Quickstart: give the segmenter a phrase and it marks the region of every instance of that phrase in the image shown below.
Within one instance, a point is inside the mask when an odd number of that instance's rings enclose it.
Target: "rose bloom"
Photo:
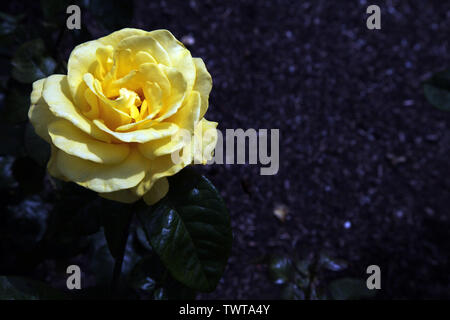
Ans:
[[[97,192],[103,197],[120,202],[131,203],[143,198],[147,204],[154,204],[168,192],[169,185],[166,177],[173,175],[194,161],[199,154],[203,155],[203,150],[208,150],[208,154],[199,161],[204,163],[212,157],[212,151],[217,141],[216,123],[208,121],[204,118],[213,81],[202,59],[192,57],[189,51],[168,30],[145,31],[137,29],[123,29],[105,37],[78,45],[69,56],[67,75],[52,75],[33,83],[29,118],[37,134],[51,144],[51,157],[47,166],[49,172],[53,177],[73,182]],[[181,161],[173,161],[171,154],[179,152]],[[186,132],[199,139],[184,139]],[[207,131],[215,133],[206,135],[201,133]],[[186,152],[190,147],[195,152]]]

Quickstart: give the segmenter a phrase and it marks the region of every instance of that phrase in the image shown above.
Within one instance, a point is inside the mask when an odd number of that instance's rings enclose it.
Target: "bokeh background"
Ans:
[[[264,0],[260,1],[137,1],[124,1],[113,10],[82,10],[82,31],[65,30],[65,10],[55,11],[52,31],[42,36],[49,47],[59,69],[58,59],[65,62],[75,44],[107,34],[119,25],[151,30],[163,28],[169,30],[189,48],[193,56],[203,58],[213,78],[213,86],[207,118],[219,122],[219,129],[280,129],[280,169],[276,176],[260,176],[258,165],[213,165],[199,168],[220,189],[231,214],[234,238],[232,253],[225,274],[215,292],[197,296],[206,299],[277,299],[283,296],[283,287],[275,283],[270,275],[270,261],[275,255],[313,260],[321,251],[346,262],[347,267],[336,271],[321,271],[317,279],[323,284],[340,277],[367,278],[366,267],[373,264],[379,265],[382,273],[382,289],[377,292],[376,299],[413,299],[450,298],[450,169],[449,164],[450,114],[432,107],[423,94],[423,81],[450,65],[450,3],[443,1],[299,1]],[[52,186],[35,158],[3,151],[2,164],[4,179],[0,196],[0,270],[10,271],[19,265],[10,250],[13,245],[20,249],[27,237],[38,237],[46,215],[54,209]],[[24,14],[21,24],[26,39],[32,40],[34,26],[48,20],[38,1],[17,1],[8,3],[1,11],[13,15]],[[57,286],[65,282],[57,277],[58,266],[70,261],[89,264],[82,249],[77,256],[61,257],[40,261],[34,269],[23,271],[34,277],[52,282]],[[366,9],[372,3],[381,7],[381,30],[368,30]],[[9,72],[13,45],[2,51],[2,75]],[[1,98],[3,108],[14,84],[4,80]],[[1,139],[15,144],[14,134],[3,128]],[[27,98],[29,93],[16,84],[17,95]],[[31,218],[40,220],[31,227],[21,220]],[[12,212],[19,212],[19,218],[11,218]],[[79,190],[86,199],[92,195]],[[11,149],[20,149],[21,145],[12,145]]]

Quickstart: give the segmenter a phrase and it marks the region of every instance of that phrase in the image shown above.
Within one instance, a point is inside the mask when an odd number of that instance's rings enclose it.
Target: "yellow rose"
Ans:
[[[213,81],[201,58],[193,58],[189,52],[168,30],[145,31],[137,29],[123,29],[105,37],[79,45],[72,52],[68,60],[68,75],[52,75],[33,84],[29,117],[38,135],[50,143],[52,152],[47,167],[53,177],[73,182],[97,192],[103,197],[131,204],[142,197],[147,204],[154,204],[167,193],[169,187],[167,177],[175,174],[184,167],[192,163],[196,153],[182,152],[188,145],[197,147],[197,143],[178,138],[181,132],[190,132],[192,137],[197,136],[194,132],[217,128],[217,123],[208,121],[204,118]],[[213,149],[217,141],[217,135],[210,135],[199,143],[209,150]],[[180,153],[182,161],[173,162],[171,153]]]

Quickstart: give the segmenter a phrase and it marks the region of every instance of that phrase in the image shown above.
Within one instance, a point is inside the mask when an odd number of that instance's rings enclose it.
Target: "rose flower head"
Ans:
[[[189,51],[167,30],[146,31],[126,28],[99,39],[78,45],[69,56],[67,76],[56,74],[34,82],[29,113],[29,118],[37,134],[51,144],[51,157],[47,166],[50,176],[67,181],[71,181],[97,192],[103,197],[125,203],[131,203],[143,198],[147,204],[157,203],[168,191],[169,185],[166,177],[173,175],[189,164],[200,162],[204,164],[212,158],[212,152],[217,142],[216,123],[205,119],[212,80],[202,59],[192,57]]]

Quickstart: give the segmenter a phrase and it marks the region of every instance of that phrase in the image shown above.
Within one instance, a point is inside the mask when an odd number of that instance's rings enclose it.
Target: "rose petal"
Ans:
[[[192,90],[195,80],[196,74],[196,69],[190,53],[184,46],[181,42],[176,39],[170,31],[166,30],[156,30],[150,32],[149,35],[157,41],[158,41],[168,54],[170,58],[172,67],[173,67],[182,73],[185,80],[187,84],[187,90],[190,91]]]
[[[143,199],[146,203],[148,205],[152,205],[156,203],[160,200],[166,195],[169,190],[169,183],[167,179],[168,178],[162,178],[160,179],[155,181],[155,182],[152,187],[148,192],[144,194]]]
[[[116,52],[120,53],[121,51],[128,50],[131,52],[137,53],[141,51],[149,53],[158,63],[163,64],[167,66],[171,66],[171,62],[167,52],[165,50],[156,40],[151,37],[147,34],[145,35],[141,35],[128,37],[119,42],[116,48]]]
[[[194,140],[194,154],[195,164],[200,163],[205,164],[212,159],[212,155],[217,142],[217,132],[216,128],[219,123],[209,121],[204,118],[197,124],[195,130],[195,134],[196,138]]]
[[[104,193],[98,193],[98,195],[109,200],[111,200],[123,203],[129,203],[127,204],[133,203],[139,200],[142,197],[135,195],[137,194],[131,189],[127,189]]]
[[[177,124],[180,130],[172,136],[157,140],[153,140],[138,146],[139,149],[144,156],[150,159],[169,154],[182,148],[191,141],[191,136],[194,131],[195,124],[198,122],[200,107],[201,102],[199,92],[193,91],[190,96],[185,102],[179,111],[173,116],[166,120]]]
[[[68,154],[63,151],[59,150],[56,155],[56,163],[60,172],[71,181],[97,192],[111,192],[134,187],[141,182],[145,175],[145,173],[149,168],[149,161],[144,158],[136,149],[132,149],[128,157],[122,162],[118,164],[101,164],[79,158]]]
[[[49,160],[47,164],[47,169],[50,175],[56,178],[64,181],[68,181],[68,180],[60,171],[56,163],[56,156],[58,152],[58,148],[56,148],[52,143],[51,146],[51,155]]]
[[[89,89],[97,96],[99,104],[99,111],[101,118],[109,128],[114,129],[124,124],[128,124],[132,121],[132,117],[127,113],[129,106],[134,104],[137,94],[126,89],[121,89],[121,95],[115,99],[109,99],[104,94],[101,85],[98,80],[94,78],[92,74],[86,73],[83,78]]]
[[[173,68],[164,66],[165,65],[158,65],[165,73],[170,84],[170,88],[168,98],[166,94],[163,104],[163,107],[159,113],[160,115],[157,119],[161,121],[175,114],[180,107],[185,97],[186,93],[187,84],[181,72],[180,72]]]
[[[177,125],[172,123],[157,123],[153,124],[151,128],[144,129],[128,132],[117,132],[113,131],[106,126],[102,121],[97,120],[93,120],[94,124],[100,129],[107,133],[108,133],[120,141],[125,142],[131,142],[144,143],[149,141],[166,137],[171,135],[175,133],[178,129]]]
[[[98,128],[77,109],[74,105],[71,99],[68,87],[67,76],[61,75],[52,75],[46,79],[43,90],[43,96],[51,111],[56,117],[63,118],[69,121],[74,125],[86,133],[97,139],[106,142],[110,142],[112,138]]]
[[[196,68],[196,78],[193,90],[199,91],[202,100],[202,104],[200,113],[200,117],[203,117],[207,110],[208,106],[208,101],[210,92],[212,88],[212,78],[206,68],[205,64],[201,58],[193,58]]]
[[[198,123],[200,117],[201,99],[199,92],[195,91],[191,91],[189,96],[183,103],[183,104],[176,114],[167,119],[166,121],[175,123],[181,128],[188,130],[193,133],[195,125]]]
[[[48,131],[54,145],[68,154],[84,159],[99,163],[110,164],[120,163],[128,157],[130,150],[130,146],[126,144],[114,144],[101,142],[91,137],[75,127],[69,122],[66,120],[57,120],[49,124]]]
[[[41,79],[33,83],[33,89],[31,95],[31,105],[28,114],[28,116],[37,134],[38,135],[45,140],[50,143],[51,139],[48,133],[48,124],[57,118],[50,112],[49,107],[42,96],[42,92],[46,79]]]
[[[94,65],[97,61],[97,49],[109,46],[115,47],[124,39],[131,36],[146,35],[148,32],[142,30],[129,28],[124,29],[120,30],[99,39],[83,43],[74,48],[70,55],[67,68],[68,68],[68,80],[71,94],[74,99],[74,102],[78,105],[83,103],[83,97],[85,86],[83,83],[83,78],[84,74],[90,72],[92,74]]]

